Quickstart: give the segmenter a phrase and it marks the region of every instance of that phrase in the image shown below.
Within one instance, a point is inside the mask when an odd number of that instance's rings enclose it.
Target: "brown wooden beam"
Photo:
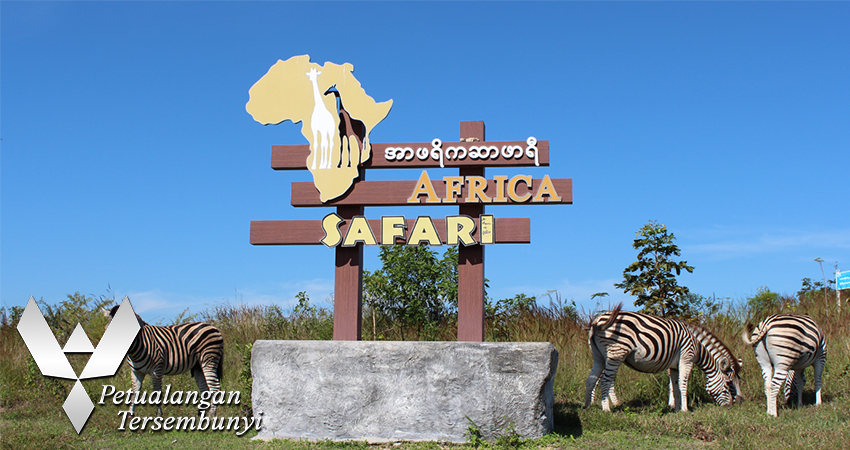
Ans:
[[[334,314],[333,340],[361,340],[362,310],[363,260],[363,245],[351,247],[336,247],[335,252]],[[363,213],[363,207],[342,206],[337,208],[337,214],[347,220]]]
[[[321,240],[324,236],[320,220],[278,220],[276,221],[251,221],[250,230],[250,244],[255,245],[321,245]],[[523,244],[531,242],[529,218],[495,218],[495,244]],[[432,219],[442,242],[446,244],[446,232],[445,219]],[[380,219],[369,219],[369,225],[377,239],[380,241],[382,226]],[[339,228],[344,237],[351,221],[345,221]],[[472,236],[479,242],[478,218],[474,217],[476,229]],[[408,230],[412,228],[416,219],[406,219]]]
[[[482,244],[458,248],[458,330],[457,341],[484,342],[484,300],[485,296],[484,287],[485,280],[484,271],[484,257],[485,247]],[[485,126],[482,120],[472,122],[460,122],[460,140],[485,141]],[[485,204],[481,203],[459,204],[459,214],[477,217],[485,212]],[[459,170],[459,176],[485,176],[485,167],[466,167]],[[446,187],[445,183],[431,183],[441,187],[444,195]],[[488,186],[491,193],[495,191],[495,180],[492,187]]]
[[[322,203],[318,191],[312,182],[291,182],[291,205],[298,207],[310,207],[347,205],[380,206],[452,205],[466,203],[465,199],[468,194],[465,184],[460,194],[453,203],[426,203],[426,195],[419,195],[419,203],[408,203],[408,199],[416,189],[417,181],[413,180],[404,180],[400,181],[362,181],[355,183],[347,193],[336,199]],[[544,202],[534,203],[530,200],[523,202],[517,202],[513,200],[505,193],[506,202],[494,203],[489,204],[525,205],[530,204],[572,204],[572,179],[551,179],[556,192],[561,198],[560,202],[550,201],[550,197],[544,197]],[[434,179],[430,181],[438,198],[446,197],[446,182],[441,179]],[[487,180],[487,187],[484,192],[491,197],[495,197],[496,180]],[[518,182],[515,187],[518,195],[523,196],[530,192],[525,182]],[[533,179],[532,184],[535,190],[542,183],[543,179]]]
[[[535,160],[524,154],[527,145],[526,141],[495,141],[493,142],[443,142],[441,147],[444,153],[443,162],[443,167],[461,167],[474,166],[497,167],[520,167],[535,166]],[[372,143],[372,157],[362,164],[362,168],[440,168],[440,160],[433,159],[430,155],[431,143]],[[272,145],[271,166],[273,170],[307,170],[306,160],[310,153],[309,144],[297,145]],[[520,146],[523,150],[523,154],[520,158],[516,158],[517,152],[513,152],[512,157],[506,158],[501,155],[495,159],[473,159],[467,156],[463,159],[449,159],[445,152],[451,147],[463,147],[468,151],[470,147],[484,144],[488,147],[492,146],[496,147],[501,151],[503,146]],[[406,152],[403,160],[386,160],[386,148],[411,148],[414,152],[419,148],[427,148],[429,156],[424,161],[414,155],[411,160],[406,160],[412,153]],[[537,141],[536,146],[538,150],[537,161],[537,166],[549,166],[549,140]],[[491,156],[493,151],[487,151]]]

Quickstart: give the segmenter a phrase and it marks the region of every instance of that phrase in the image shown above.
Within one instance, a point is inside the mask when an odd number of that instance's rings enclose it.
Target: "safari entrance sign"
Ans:
[[[539,179],[525,174],[485,176],[485,167],[545,167],[549,165],[549,142],[529,136],[517,141],[486,141],[484,122],[460,122],[460,140],[452,142],[437,137],[426,143],[372,143],[368,135],[388,114],[393,101],[376,102],[354,77],[352,64],[312,63],[306,54],[278,62],[249,90],[250,98],[245,108],[260,124],[278,124],[288,120],[302,123],[302,132],[309,144],[272,146],[271,167],[276,170],[310,170],[314,182],[292,182],[291,205],[297,207],[336,207],[336,211],[315,220],[251,221],[250,242],[254,245],[323,245],[335,249],[334,340],[359,340],[361,336],[363,246],[399,245],[458,245],[458,341],[484,341],[484,247],[490,244],[530,243],[530,218],[497,218],[485,212],[485,205],[572,205],[572,179],[551,179],[548,174]],[[374,206],[418,206],[446,205],[457,209],[442,218],[409,215],[367,218],[363,208]],[[417,180],[366,181],[365,169],[423,168]],[[458,168],[458,174],[434,179],[427,169]]]
[[[276,63],[249,91],[250,99],[245,107],[255,120],[265,125],[282,123],[287,120],[302,124],[302,133],[310,143],[310,153],[305,162],[313,177],[315,186],[323,202],[336,198],[345,193],[357,177],[360,164],[370,158],[369,134],[375,125],[385,118],[392,105],[392,99],[378,104],[366,94],[352,74],[353,66],[347,63],[342,65],[327,63],[323,67],[311,62],[307,54]]]

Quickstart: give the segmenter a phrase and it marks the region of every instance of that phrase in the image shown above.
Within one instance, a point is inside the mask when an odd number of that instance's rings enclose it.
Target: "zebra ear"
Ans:
[[[738,365],[740,370],[742,370],[743,366],[743,361],[740,357],[738,360]]]
[[[110,318],[114,317],[120,307],[120,305],[117,305],[113,307],[107,314]]]

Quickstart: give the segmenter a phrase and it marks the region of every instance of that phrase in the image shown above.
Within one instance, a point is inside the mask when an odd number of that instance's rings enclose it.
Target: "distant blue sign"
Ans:
[[[850,289],[850,271],[842,272],[836,272],[836,281],[837,289]]]

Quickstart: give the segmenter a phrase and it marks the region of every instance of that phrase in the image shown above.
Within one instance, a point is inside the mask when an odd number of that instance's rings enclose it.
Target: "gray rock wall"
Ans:
[[[391,342],[343,341],[260,341],[255,342],[252,353],[253,393],[252,397],[255,414],[263,413],[263,427],[259,432],[257,439],[366,440],[373,442],[402,440],[413,441],[429,440],[455,442],[464,442],[470,419],[480,428],[484,439],[495,439],[511,425],[524,437],[540,437],[553,429],[553,384],[558,358],[556,349],[548,343]]]

